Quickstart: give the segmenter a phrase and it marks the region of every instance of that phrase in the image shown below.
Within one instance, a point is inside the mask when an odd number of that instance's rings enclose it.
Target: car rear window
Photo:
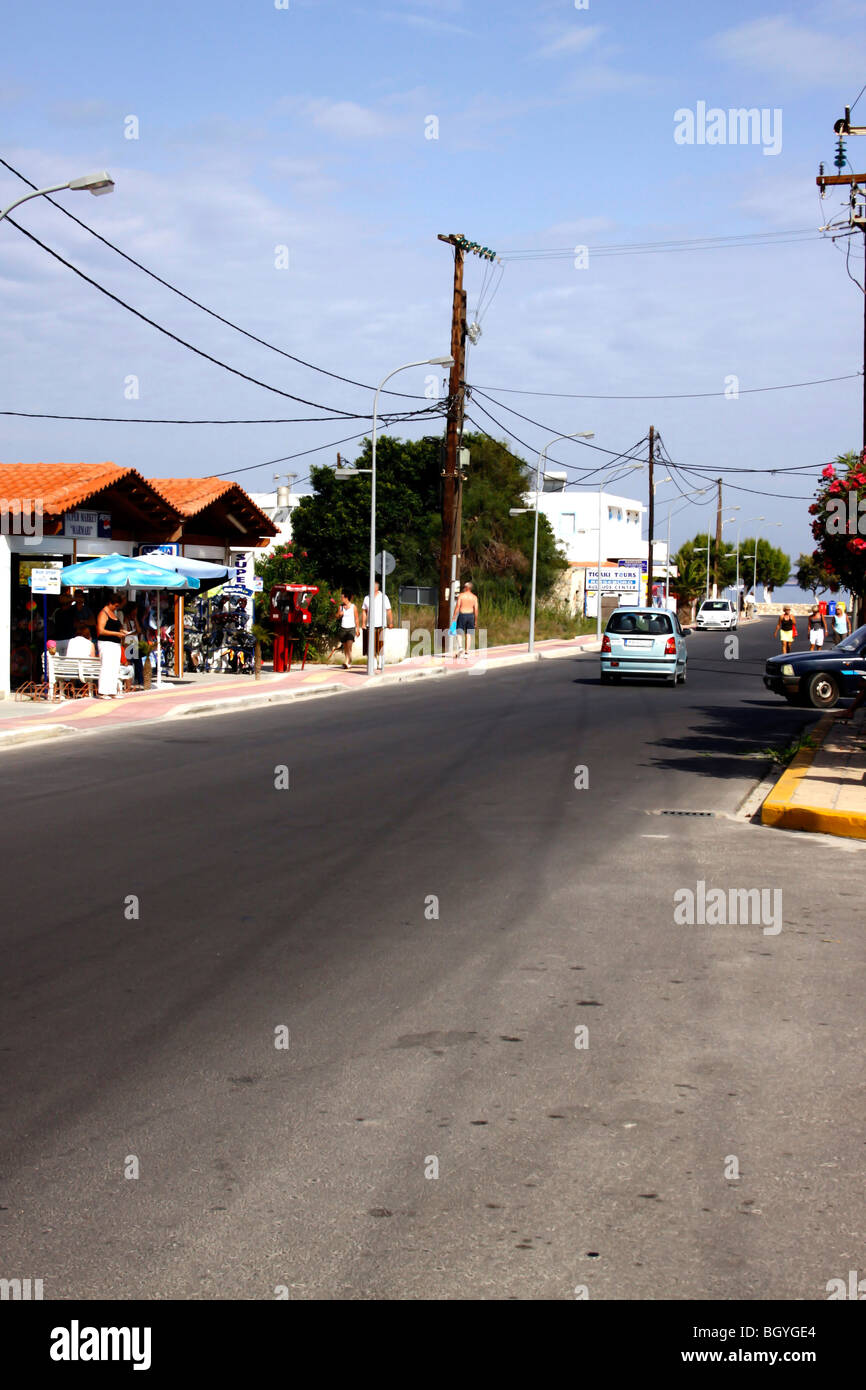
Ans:
[[[701,604],[701,611],[730,611],[730,604],[726,601],[707,601]]]
[[[618,635],[643,635],[654,636],[670,634],[673,630],[670,617],[663,613],[614,613],[609,620],[606,631]]]

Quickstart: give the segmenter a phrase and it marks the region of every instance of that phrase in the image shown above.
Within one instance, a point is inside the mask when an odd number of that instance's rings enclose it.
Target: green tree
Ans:
[[[271,588],[278,583],[308,583],[319,588],[319,592],[312,596],[308,606],[312,619],[311,624],[298,628],[297,636],[303,644],[309,642],[311,654],[319,658],[326,658],[336,646],[337,606],[340,596],[325,580],[313,577],[313,569],[308,552],[296,550],[294,544],[290,543],[279,547],[271,554],[256,560],[255,573],[264,580],[261,594],[255,596],[254,617],[254,634],[261,643],[264,654],[270,655],[273,645],[273,630],[267,615]],[[296,659],[302,653],[296,648]]]
[[[533,541],[533,516],[509,517],[509,509],[521,505],[522,497],[531,483],[527,464],[502,443],[471,432],[463,436],[463,446],[470,450],[470,464],[462,498],[463,580],[471,577],[480,593],[492,600],[517,596],[521,603],[528,602]],[[434,585],[438,582],[441,529],[442,438],[432,437],[406,442],[383,434],[377,441],[377,550],[386,549],[396,557],[397,565],[386,586],[391,593],[406,583]],[[330,468],[314,468],[311,475],[314,492],[301,500],[291,519],[295,549],[308,552],[309,570],[307,577],[336,588],[346,585],[356,595],[366,594],[369,570],[370,477],[366,473],[347,481],[338,481]],[[566,564],[559,552],[549,522],[540,516],[537,590],[544,597]],[[371,442],[367,439],[354,466],[362,469],[371,467]]]
[[[797,562],[796,579],[799,588],[805,591],[811,592],[815,599],[822,592],[834,590],[834,585],[838,588],[838,582],[835,576],[828,571],[823,563],[816,561],[812,555],[801,554]]]

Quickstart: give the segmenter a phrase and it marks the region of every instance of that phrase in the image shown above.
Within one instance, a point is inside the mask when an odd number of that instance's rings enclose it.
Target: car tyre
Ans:
[[[812,677],[808,684],[808,701],[816,709],[827,709],[833,707],[838,701],[840,692],[838,682],[831,674],[824,672],[819,672]]]

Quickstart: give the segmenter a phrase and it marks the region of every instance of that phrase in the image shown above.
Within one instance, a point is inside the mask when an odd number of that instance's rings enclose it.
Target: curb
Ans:
[[[196,715],[240,712],[247,709],[255,709],[274,704],[281,704],[344,692],[349,688],[339,683],[330,683],[310,689],[304,689],[238,696],[230,696],[220,700],[206,701],[169,711],[158,720],[152,722],[165,722]]]
[[[802,805],[791,805],[793,798],[822,746],[824,740],[837,721],[829,714],[814,727],[815,747],[800,750],[780,778],[762,805],[760,816],[762,824],[779,828],[829,834],[842,837],[866,840],[866,813],[847,812]]]
[[[48,724],[38,728],[30,727],[19,730],[8,730],[0,733],[0,751],[7,748],[43,741],[68,735],[77,732],[73,727],[60,724]]]

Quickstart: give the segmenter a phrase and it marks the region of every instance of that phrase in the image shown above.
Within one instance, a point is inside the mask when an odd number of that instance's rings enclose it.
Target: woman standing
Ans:
[[[114,593],[99,613],[97,623],[98,650],[101,661],[101,667],[98,685],[98,698],[117,698],[124,630],[121,618],[123,597]]]
[[[837,645],[847,636],[850,631],[850,626],[844,603],[837,603],[836,612],[833,619],[834,644]]]
[[[353,645],[360,631],[357,609],[348,592],[343,591],[341,595],[341,605],[339,611],[340,622],[338,634],[343,653],[343,669],[350,670]]]
[[[774,630],[774,637],[778,634],[781,641],[782,654],[787,654],[791,649],[796,632],[796,627],[789,605],[785,605]]]
[[[826,621],[819,607],[814,606],[809,616],[809,632],[810,650],[822,649],[826,633]]]

